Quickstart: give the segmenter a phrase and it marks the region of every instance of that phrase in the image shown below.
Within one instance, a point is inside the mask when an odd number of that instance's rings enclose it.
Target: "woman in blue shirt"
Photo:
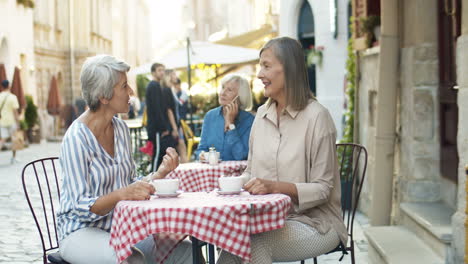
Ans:
[[[62,170],[62,183],[60,205],[58,213],[58,230],[60,243],[60,253],[63,259],[70,263],[117,263],[115,251],[109,244],[113,210],[117,203],[122,200],[147,200],[155,191],[154,187],[146,181],[135,181],[135,165],[132,159],[129,130],[125,123],[114,115],[128,112],[131,89],[127,82],[126,74],[130,67],[124,62],[107,55],[99,55],[87,59],[83,65],[80,78],[83,96],[89,108],[68,129],[63,139],[60,156],[60,162]],[[131,262],[138,259],[142,262],[145,257],[148,263],[155,263],[154,249],[155,245],[151,236],[135,245],[134,253],[126,261]],[[178,166],[178,156],[174,149],[170,148],[157,172],[148,178],[162,178]],[[169,263],[190,263],[191,259],[190,243],[182,243],[170,257]]]
[[[205,153],[210,147],[214,146],[219,153],[222,160],[246,160],[247,158],[249,149],[248,144],[251,127],[254,119],[253,115],[245,111],[250,109],[252,105],[252,97],[248,81],[244,77],[235,74],[231,74],[224,77],[221,82],[222,87],[219,96],[219,100],[220,106],[211,110],[205,115],[201,135],[201,141],[195,153],[202,161],[205,160]]]

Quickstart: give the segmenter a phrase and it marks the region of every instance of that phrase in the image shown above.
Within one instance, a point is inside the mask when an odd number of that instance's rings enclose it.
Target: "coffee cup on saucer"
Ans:
[[[153,180],[152,183],[156,191],[156,194],[175,194],[177,191],[179,187],[179,179],[156,179],[158,180]]]
[[[243,186],[243,178],[241,177],[236,177],[238,176],[234,177],[220,177],[218,181],[219,183],[220,191],[225,192],[240,192]]]

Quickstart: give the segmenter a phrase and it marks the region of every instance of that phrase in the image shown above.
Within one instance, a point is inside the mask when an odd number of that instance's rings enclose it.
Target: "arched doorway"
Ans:
[[[315,46],[315,30],[314,19],[312,9],[310,5],[307,0],[304,0],[301,6],[299,14],[298,29],[298,38],[302,45],[305,52],[311,46]],[[308,66],[309,87],[315,96],[316,94],[316,68],[314,64]]]

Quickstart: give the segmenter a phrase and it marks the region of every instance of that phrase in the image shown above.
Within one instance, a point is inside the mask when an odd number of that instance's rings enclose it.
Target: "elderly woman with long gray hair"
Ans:
[[[117,118],[115,114],[128,112],[131,88],[127,82],[127,73],[130,68],[126,63],[108,55],[98,55],[87,59],[84,63],[80,77],[83,97],[90,108],[71,124],[63,139],[60,156],[63,181],[61,191],[60,208],[58,212],[58,226],[60,245],[60,253],[63,259],[70,263],[117,263],[115,251],[109,244],[113,209],[120,200],[148,200],[155,190],[153,186],[147,182],[135,180],[135,166],[131,153],[129,129],[121,119]],[[155,246],[152,236],[136,244],[132,255],[125,261],[133,263],[155,263]],[[157,172],[153,174],[155,178],[162,178],[178,166],[178,156],[174,149],[170,148]],[[191,244],[185,241],[169,256],[168,263],[191,263]]]
[[[270,99],[258,109],[250,134],[248,165],[242,177],[249,178],[248,182],[244,185],[244,189],[254,195],[260,194],[281,193],[290,196],[293,203],[292,209],[283,228],[263,233],[252,235],[251,242],[252,263],[259,264],[304,260],[326,253],[338,246],[340,242],[347,244],[347,232],[342,219],[340,180],[335,148],[336,130],[330,114],[314,97],[309,88],[303,50],[301,44],[296,40],[286,37],[271,39],[260,51],[260,70],[257,75],[264,85],[264,95]],[[218,262],[224,264],[241,263],[241,259],[223,250]]]

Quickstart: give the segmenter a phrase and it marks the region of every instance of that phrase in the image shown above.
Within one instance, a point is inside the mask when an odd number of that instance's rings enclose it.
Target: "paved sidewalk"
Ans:
[[[33,160],[46,157],[58,156],[60,149],[60,143],[52,143],[43,141],[41,144],[34,144],[23,150],[17,152],[17,158],[21,162],[14,164],[10,164],[11,151],[0,151],[0,185],[2,189],[0,193],[0,263],[31,264],[38,264],[42,263],[41,258],[42,253],[40,239],[23,193],[21,179],[21,171],[25,164]],[[355,226],[356,264],[367,264],[367,243],[363,234],[362,229],[368,226],[368,221],[366,217],[358,213]],[[331,254],[319,257],[319,263],[329,264],[336,263],[341,263],[346,264],[351,263],[349,255],[345,256],[342,262],[337,262],[341,255],[340,253]],[[307,264],[313,263],[313,260],[306,260]]]

